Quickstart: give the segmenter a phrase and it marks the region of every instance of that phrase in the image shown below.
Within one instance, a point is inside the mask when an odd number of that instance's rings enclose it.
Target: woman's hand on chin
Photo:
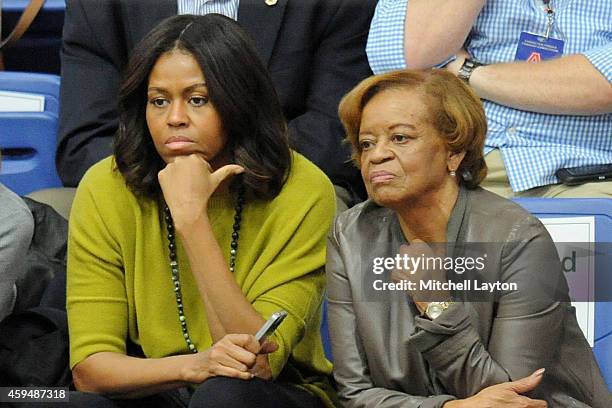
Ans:
[[[546,408],[547,404],[545,401],[532,399],[521,395],[535,389],[540,383],[543,377],[544,369],[539,369],[531,375],[515,381],[502,383],[488,387],[484,389],[474,396],[463,400],[450,401],[444,404],[442,408],[542,408]]]
[[[206,160],[200,154],[192,154],[185,156],[178,156],[158,173],[158,179],[166,202],[171,212],[176,229],[180,231],[182,226],[191,225],[200,217],[206,213],[208,202],[211,196],[223,181],[244,171],[243,167],[234,164],[226,165],[214,171]]]
[[[266,342],[262,347],[253,335],[245,334],[228,334],[208,349],[189,356],[189,363],[183,367],[182,380],[189,383],[201,383],[211,377],[223,376],[249,380],[255,376],[264,377],[263,373],[269,372],[269,366],[261,361],[265,354],[275,351],[278,347],[275,343]]]

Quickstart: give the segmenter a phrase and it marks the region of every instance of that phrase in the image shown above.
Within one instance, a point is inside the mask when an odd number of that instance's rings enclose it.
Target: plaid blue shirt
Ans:
[[[554,174],[557,169],[593,164],[612,163],[612,114],[589,116],[553,115],[522,111],[484,100],[483,104],[487,115],[489,129],[486,141],[485,154],[497,147],[501,150],[512,189],[518,191],[559,182]],[[487,64],[514,61],[520,33],[526,31],[543,35],[547,26],[547,20],[541,0],[488,0],[472,29],[466,49],[477,60]],[[552,37],[565,40],[564,54],[583,54],[608,81],[612,83],[612,0],[552,0],[556,18]],[[404,24],[407,0],[380,0],[371,26],[366,52],[373,71],[379,73],[406,67],[403,49]]]
[[[212,13],[216,13],[224,15],[237,21],[239,0],[178,0],[178,14],[187,14],[204,15]]]

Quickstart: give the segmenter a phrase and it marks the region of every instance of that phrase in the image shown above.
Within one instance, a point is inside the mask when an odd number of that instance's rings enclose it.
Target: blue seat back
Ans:
[[[30,2],[30,0],[3,0],[2,5],[2,10],[5,12],[15,12],[22,13]],[[62,13],[65,9],[65,0],[46,0],[42,10],[62,11]]]
[[[522,198],[513,200],[539,218],[574,217],[593,216],[595,220],[595,241],[600,249],[609,251],[612,246],[612,199],[599,198],[593,199]],[[612,302],[595,302],[594,346],[593,350],[607,384],[612,390]],[[610,252],[597,256],[595,267],[595,299],[610,299],[612,291],[612,265],[610,261]]]
[[[322,310],[323,316],[322,314],[321,333],[321,337],[325,353],[328,360],[333,361],[332,353],[331,348],[331,342],[329,332],[328,320],[327,311],[327,297],[325,296],[323,300]]]
[[[44,97],[44,112],[0,112],[0,147],[2,151],[2,160],[0,168],[0,181],[18,194],[23,195],[43,188],[58,187],[62,185],[56,171],[55,157],[59,111],[59,97],[60,77],[56,75],[14,72],[0,72],[0,91],[7,91],[27,93],[39,95]]]

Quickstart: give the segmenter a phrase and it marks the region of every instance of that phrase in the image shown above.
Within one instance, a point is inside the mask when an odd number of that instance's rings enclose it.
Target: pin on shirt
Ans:
[[[276,5],[278,0],[265,0],[265,4],[271,7]]]

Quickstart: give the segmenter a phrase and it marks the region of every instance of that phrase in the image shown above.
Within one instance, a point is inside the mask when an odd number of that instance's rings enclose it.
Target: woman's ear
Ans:
[[[449,172],[452,171],[457,171],[460,165],[466,154],[465,150],[459,152],[448,152],[447,163],[447,169]]]

